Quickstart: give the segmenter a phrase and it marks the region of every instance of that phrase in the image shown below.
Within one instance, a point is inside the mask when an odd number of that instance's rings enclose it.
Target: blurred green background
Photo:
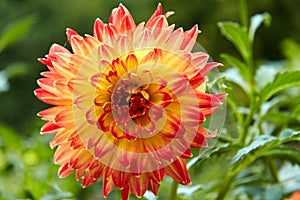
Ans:
[[[36,116],[37,112],[44,109],[48,106],[38,101],[33,94],[33,90],[37,88],[36,80],[40,77],[39,73],[47,68],[39,63],[36,59],[47,54],[50,47],[54,42],[68,47],[65,30],[68,26],[82,34],[92,34],[94,20],[98,17],[107,23],[111,10],[121,2],[129,9],[137,23],[146,20],[151,16],[160,1],[163,5],[164,11],[174,10],[176,14],[169,18],[170,24],[176,23],[176,27],[190,28],[197,23],[202,31],[197,41],[207,50],[214,60],[221,61],[219,55],[223,52],[231,54],[236,54],[233,46],[221,36],[217,26],[217,22],[226,20],[239,21],[239,7],[238,0],[171,0],[167,1],[133,0],[122,1],[110,0],[54,0],[50,1],[44,0],[0,0],[0,199],[61,199],[65,198],[82,199],[101,199],[100,184],[84,189],[80,189],[80,183],[76,182],[73,175],[62,180],[56,177],[58,166],[54,166],[52,159],[54,151],[47,145],[52,136],[39,136],[39,129],[45,123]],[[249,15],[267,11],[272,15],[272,23],[270,27],[259,29],[255,43],[255,57],[263,62],[268,61],[280,61],[289,59],[296,63],[295,60],[300,60],[298,43],[300,43],[300,23],[299,0],[276,1],[272,0],[248,0]],[[107,199],[113,199],[117,197],[118,193],[114,193]]]

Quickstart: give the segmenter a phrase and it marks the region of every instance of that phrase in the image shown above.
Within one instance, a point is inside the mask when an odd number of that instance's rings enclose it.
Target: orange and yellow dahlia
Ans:
[[[201,148],[207,145],[206,140],[209,136],[204,128],[199,125],[220,106],[225,95],[221,94],[214,95],[206,93],[205,76],[212,69],[221,65],[215,62],[208,62],[209,56],[202,52],[191,52],[199,32],[197,25],[188,31],[183,31],[181,28],[174,30],[174,25],[169,26],[167,19],[173,12],[162,13],[162,6],[159,4],[155,12],[147,22],[136,25],[129,11],[122,5],[112,11],[108,24],[104,23],[99,19],[95,20],[93,36],[89,35],[81,36],[73,30],[67,28],[67,35],[72,51],[56,44],[51,47],[48,56],[39,60],[50,70],[42,73],[43,78],[38,80],[39,89],[35,90],[35,94],[41,101],[54,106],[37,114],[48,121],[41,129],[41,134],[56,134],[50,144],[52,148],[57,147],[54,158],[55,163],[61,166],[58,173],[60,177],[64,177],[75,171],[77,180],[82,179],[82,187],[92,185],[102,176],[103,196],[107,196],[115,186],[120,188],[122,199],[128,199],[130,191],[137,197],[141,197],[149,187],[156,196],[159,188],[165,174],[181,184],[186,185],[191,182],[186,166],[186,159],[192,156],[190,148]]]

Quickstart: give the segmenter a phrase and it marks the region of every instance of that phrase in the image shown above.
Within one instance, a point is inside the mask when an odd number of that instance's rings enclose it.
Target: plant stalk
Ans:
[[[266,160],[268,166],[270,170],[275,182],[278,183],[280,183],[280,181],[278,177],[278,172],[277,167],[273,160],[271,158],[267,157]]]
[[[173,180],[171,188],[171,191],[169,200],[176,200],[177,195],[178,183],[179,182],[177,182],[174,180]]]
[[[248,13],[246,0],[240,0],[240,16],[241,22],[244,27],[248,27]]]

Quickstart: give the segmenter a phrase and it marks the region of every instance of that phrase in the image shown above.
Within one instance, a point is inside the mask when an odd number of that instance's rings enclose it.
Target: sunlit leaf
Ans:
[[[253,161],[259,157],[269,155],[270,151],[275,149],[275,150],[282,144],[287,142],[300,140],[300,132],[296,132],[290,129],[285,129],[278,138],[270,135],[263,135],[256,137],[250,145],[239,150],[233,159],[231,165],[236,164],[236,163],[244,158],[249,157],[247,158],[252,157]]]
[[[7,25],[7,26],[2,32],[0,36],[0,53],[6,48],[11,45],[13,44],[23,37],[31,28],[34,22],[34,17],[30,16],[29,17],[25,17],[17,20]]]
[[[70,199],[73,195],[71,193],[67,192],[60,192],[58,193],[45,195],[45,196],[40,199],[43,200],[55,200],[66,199]]]
[[[226,76],[227,81],[230,81],[240,86],[246,93],[246,94],[250,94],[250,88],[246,81],[245,80],[237,69],[238,68],[231,68],[222,73],[225,77]]]
[[[273,81],[275,77],[278,72],[282,72],[285,70],[284,67],[283,62],[269,62],[264,64],[259,66],[260,67],[256,70],[255,79],[255,85],[259,88],[257,89],[262,89],[264,86]]]
[[[263,13],[261,14],[257,14],[251,17],[251,21],[249,31],[249,38],[252,42],[254,39],[254,37],[257,30],[261,25],[263,22],[265,26],[270,26],[271,22],[272,19],[270,14],[268,13]]]
[[[73,194],[69,192],[66,192],[61,189],[56,185],[53,185],[53,188],[54,192],[43,196],[41,199],[42,200],[56,200],[65,199],[69,199],[73,197]]]
[[[270,83],[269,83],[262,89],[260,93],[261,99],[261,103],[265,102],[267,100],[273,95],[278,92],[285,89],[296,86],[300,86],[300,71],[289,71],[282,73],[278,73],[274,79],[274,81]]]
[[[260,115],[263,116],[269,112],[270,110],[275,108],[281,105],[286,103],[287,99],[287,97],[283,96],[278,96],[276,97],[275,97],[269,101],[263,103],[260,109]]]
[[[177,191],[177,193],[186,196],[184,197],[189,197],[193,195],[194,192],[202,188],[204,186],[200,185],[195,185],[191,186],[180,186]]]
[[[282,142],[283,143],[296,140],[300,140],[300,131],[295,131],[292,129],[286,129],[281,133],[280,138],[280,139]]]
[[[222,151],[225,151],[229,149],[227,148],[234,148],[233,144],[231,147],[229,143],[224,143],[226,144],[221,144],[212,148],[208,147],[199,152],[199,155],[194,157],[188,161],[187,166],[188,169],[194,165],[199,162],[202,162],[209,158],[213,155],[220,153],[222,153]]]
[[[147,200],[157,200],[156,196],[151,192],[152,191],[147,190],[144,195],[143,198],[145,198]]]
[[[248,39],[247,28],[245,27],[240,26],[238,23],[230,22],[219,22],[218,25],[219,29],[220,27],[221,32],[227,39],[233,43],[236,48],[240,53],[245,60],[246,60],[249,58],[250,54],[249,50],[251,49],[250,47],[250,43]]]
[[[276,141],[276,137],[272,136],[262,135],[264,136],[259,136],[255,138],[253,142],[248,146],[239,150],[233,159],[231,164],[234,164],[243,158],[247,155],[254,151],[258,149],[258,148],[263,149],[263,147],[269,147],[268,144],[274,142],[272,141]]]

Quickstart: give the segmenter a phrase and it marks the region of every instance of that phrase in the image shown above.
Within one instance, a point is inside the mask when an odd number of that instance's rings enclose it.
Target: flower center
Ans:
[[[141,91],[140,89],[137,89],[131,96],[129,100],[129,112],[130,116],[132,119],[140,117],[146,114],[149,109],[151,105],[149,102],[149,98],[150,98],[149,94],[145,91]]]

